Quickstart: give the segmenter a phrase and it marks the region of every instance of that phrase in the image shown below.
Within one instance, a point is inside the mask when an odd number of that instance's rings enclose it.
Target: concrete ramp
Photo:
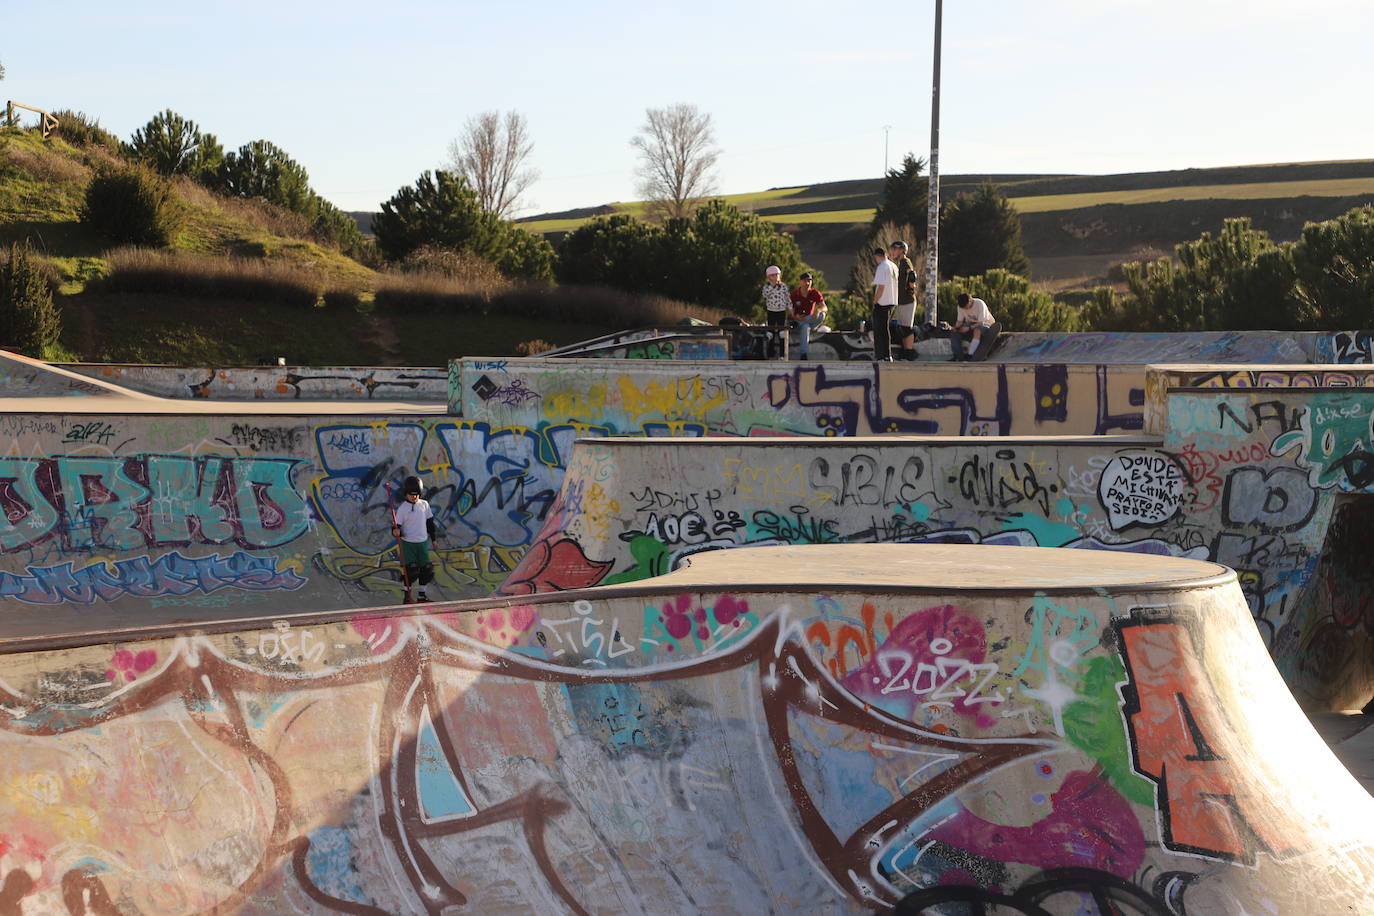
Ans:
[[[11,912],[232,913],[770,913],[955,912],[1161,914],[1367,912],[1374,879],[1374,803],[1330,755],[1289,696],[1257,636],[1234,572],[1206,562],[1099,552],[936,546],[874,545],[717,551],[655,581],[572,593],[352,614],[224,621],[198,633],[162,627],[112,638],[57,634],[5,644],[0,661],[1,901]]]
[[[157,400],[151,396],[99,380],[90,378],[14,352],[0,350],[0,397],[15,398],[117,397],[138,400]]]
[[[256,400],[366,400],[445,401],[447,394],[448,378],[446,368],[275,366],[205,366],[193,367],[137,364],[71,363],[60,367],[97,381],[114,382],[151,395],[173,399]]]

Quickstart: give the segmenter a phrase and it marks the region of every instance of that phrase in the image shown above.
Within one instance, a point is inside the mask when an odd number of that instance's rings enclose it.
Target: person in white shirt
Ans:
[[[429,503],[421,497],[423,486],[418,476],[407,476],[403,485],[403,502],[393,510],[392,536],[398,539],[401,550],[401,560],[405,567],[405,603],[412,603],[411,591],[412,585],[419,584],[415,603],[426,603],[431,600],[426,594],[426,587],[435,577],[429,554],[429,542],[437,536],[433,512]]]
[[[996,322],[985,301],[960,292],[957,299],[958,307],[955,325],[949,337],[953,354],[952,361],[982,360],[987,358],[1001,329],[1000,323]],[[963,352],[966,341],[968,346],[967,355]]]
[[[878,247],[873,249],[873,258],[875,269],[873,281],[874,293],[871,323],[874,345],[874,356],[876,361],[891,361],[891,345],[889,324],[898,299],[897,282],[897,274],[894,264],[887,258],[885,249]]]

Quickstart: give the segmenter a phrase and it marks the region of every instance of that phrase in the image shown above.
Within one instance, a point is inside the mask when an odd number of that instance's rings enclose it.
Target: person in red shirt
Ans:
[[[798,287],[790,292],[791,305],[790,314],[794,326],[798,328],[800,340],[800,360],[808,360],[809,343],[811,331],[825,320],[826,308],[823,294],[813,287],[813,279],[811,273],[801,273]]]

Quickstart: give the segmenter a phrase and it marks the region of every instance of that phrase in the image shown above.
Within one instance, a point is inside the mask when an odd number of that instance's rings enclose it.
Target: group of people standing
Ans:
[[[919,281],[904,241],[895,241],[886,249],[876,246],[872,251],[874,267],[871,321],[875,360],[892,362],[893,340],[898,342],[898,359],[916,359],[915,343],[918,336],[915,313]],[[803,272],[797,288],[789,289],[782,279],[780,267],[768,266],[762,293],[769,327],[786,327],[789,317],[800,334],[800,360],[808,359],[811,332],[825,320],[826,310],[823,293],[814,288],[812,274]],[[958,311],[955,325],[948,331],[953,361],[986,359],[1001,329],[984,300],[962,292],[958,296]],[[926,327],[919,336],[927,336],[931,329]]]
[[[875,247],[872,252],[875,268],[873,280],[874,296],[870,323],[873,331],[875,359],[882,361],[891,361],[892,328],[899,328],[900,358],[914,359],[915,327],[914,313],[918,281],[915,269],[907,254],[907,244],[903,241],[895,241],[885,250],[881,247]]]

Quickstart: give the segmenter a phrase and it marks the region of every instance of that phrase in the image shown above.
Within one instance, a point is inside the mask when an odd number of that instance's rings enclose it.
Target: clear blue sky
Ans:
[[[689,101],[713,116],[720,149],[719,188],[723,194],[881,174],[886,123],[892,158],[928,151],[933,0],[867,6],[814,0],[666,3],[529,1],[524,4],[291,0],[222,2],[5,0],[0,21],[0,61],[8,70],[0,95],[41,107],[84,110],[123,138],[168,106],[216,134],[228,150],[260,137],[275,142],[306,167],[316,190],[346,210],[372,209],[441,161],[466,118],[485,109],[516,109],[527,117],[536,146],[532,162],[543,174],[527,196],[525,214],[634,198],[635,155],[628,145],[648,107]],[[1374,158],[1370,93],[1374,86],[1374,2],[1366,0],[945,0],[941,172],[1117,172],[1269,162]]]

